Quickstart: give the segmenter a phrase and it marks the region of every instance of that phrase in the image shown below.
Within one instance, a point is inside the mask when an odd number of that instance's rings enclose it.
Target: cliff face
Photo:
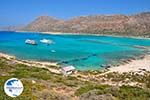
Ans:
[[[103,16],[105,15],[97,16],[85,16],[73,18],[69,20],[63,20],[55,19],[51,17],[47,16],[42,16],[38,18],[34,21],[25,27],[24,30],[29,31],[42,31],[46,32],[50,31],[57,32],[69,32],[80,33],[84,33],[103,34],[110,34],[125,35],[129,35],[140,36],[138,35],[150,36],[150,13],[148,12],[144,13],[142,13],[134,15],[127,16],[125,15],[119,15]]]

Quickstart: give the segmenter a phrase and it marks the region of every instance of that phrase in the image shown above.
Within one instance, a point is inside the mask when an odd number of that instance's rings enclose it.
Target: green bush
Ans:
[[[89,85],[81,87],[78,89],[77,90],[75,93],[75,95],[79,96],[83,94],[83,93],[87,93],[88,91],[96,89],[97,90],[101,90],[101,92],[110,87],[111,86],[105,85]]]
[[[150,99],[150,91],[147,91],[141,88],[129,86],[121,86],[118,92],[117,98],[119,98],[121,100],[146,100]]]

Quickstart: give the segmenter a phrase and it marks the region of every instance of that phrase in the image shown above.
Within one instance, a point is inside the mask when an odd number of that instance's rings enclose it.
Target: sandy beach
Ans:
[[[46,62],[41,62],[35,61],[21,60],[15,58],[17,57],[9,55],[8,54],[0,53],[0,57],[4,57],[6,59],[15,62],[13,63],[23,64],[29,66],[34,66],[35,67],[48,69],[49,71],[53,73],[60,74],[60,71],[57,69],[55,69],[59,67],[57,64],[58,63]],[[50,66],[54,66],[55,68],[51,68]]]
[[[133,72],[142,73],[146,71],[150,71],[150,55],[148,55],[144,56],[142,59],[138,59],[132,60],[130,62],[117,66],[108,68],[108,71],[105,73],[116,72],[120,73],[129,72]],[[58,63],[44,62],[31,61],[25,60],[17,60],[15,56],[11,56],[3,53],[0,53],[0,57],[3,57],[7,59],[20,64],[24,64],[30,66],[35,66],[41,68],[45,68],[54,73],[60,74],[59,67],[57,64]],[[48,66],[55,66],[56,68],[46,67]],[[57,67],[59,69],[56,69]]]
[[[140,73],[144,71],[150,71],[150,55],[147,55],[142,58],[144,59],[139,59],[133,60],[130,62],[123,65],[120,65],[116,67],[112,67],[108,68],[110,70],[107,72],[117,72],[121,73],[128,72],[136,72]]]
[[[56,32],[42,32],[28,31],[14,31],[17,32],[24,33],[28,32],[37,33],[47,34],[56,35],[65,35],[63,34],[68,35],[89,35],[98,36],[102,36],[115,37],[120,37],[127,38],[140,39],[150,39],[150,37],[136,36],[128,36],[114,35],[110,35],[106,34],[108,35],[104,34],[99,34],[85,33],[70,33]]]

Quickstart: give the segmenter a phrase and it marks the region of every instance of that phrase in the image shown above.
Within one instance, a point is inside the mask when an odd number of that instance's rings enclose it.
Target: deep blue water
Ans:
[[[13,55],[20,59],[42,61],[49,61],[58,62],[61,64],[74,65],[77,69],[81,70],[100,69],[100,65],[105,64],[114,64],[118,63],[121,59],[126,59],[131,57],[135,57],[144,53],[145,53],[145,49],[136,48],[135,45],[140,46],[150,46],[150,40],[142,39],[124,38],[116,37],[102,36],[82,35],[51,35],[36,33],[30,33],[4,32],[0,32],[0,52],[6,53],[12,55]],[[42,38],[50,39],[54,41],[55,43],[50,45],[46,45],[39,42]],[[37,41],[38,45],[36,46],[24,44],[26,39],[33,39]],[[51,50],[55,50],[57,52],[51,52]]]

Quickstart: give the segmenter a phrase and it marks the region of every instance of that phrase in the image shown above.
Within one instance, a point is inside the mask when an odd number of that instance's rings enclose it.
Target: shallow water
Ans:
[[[142,39],[124,38],[118,37],[102,36],[82,35],[52,35],[36,33],[30,33],[4,32],[0,32],[0,52],[6,53],[12,55],[13,55],[20,59],[42,61],[47,61],[58,62],[59,64],[66,65],[74,65],[77,69],[82,70],[101,69],[100,65],[105,64],[114,64],[119,63],[121,59],[125,59],[138,56],[144,53],[145,53],[145,49],[134,47],[137,46],[150,46],[150,40]],[[39,42],[42,38],[50,39],[54,41],[55,43],[50,45],[46,45]],[[35,45],[29,45],[25,44],[25,39],[33,39],[37,41],[39,45],[33,46]]]

